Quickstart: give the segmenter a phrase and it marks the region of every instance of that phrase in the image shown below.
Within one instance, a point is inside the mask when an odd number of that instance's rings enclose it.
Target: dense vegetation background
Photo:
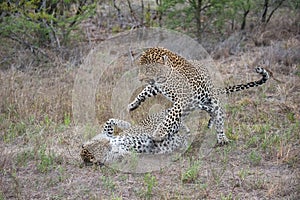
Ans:
[[[220,42],[224,41],[234,33],[243,33],[243,37],[234,38],[233,45],[238,46],[243,39],[252,39],[256,45],[267,45],[269,39],[280,40],[292,34],[298,34],[299,1],[295,0],[215,0],[173,0],[139,1],[129,0],[125,1],[107,0],[98,1],[86,0],[34,0],[22,1],[4,1],[0,3],[1,23],[0,34],[1,46],[1,69],[12,67],[23,68],[57,65],[53,60],[63,64],[69,63],[76,66],[90,47],[118,32],[139,27],[162,27],[176,30],[188,34],[202,43],[209,51],[213,51]],[[273,30],[270,22],[276,13],[283,18],[289,18],[291,27],[277,27],[280,31]],[[266,40],[260,33],[272,32]],[[20,59],[23,54],[24,58]]]

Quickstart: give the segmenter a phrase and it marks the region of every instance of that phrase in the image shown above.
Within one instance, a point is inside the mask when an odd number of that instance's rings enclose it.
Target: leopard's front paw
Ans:
[[[225,146],[226,145],[230,143],[230,142],[231,141],[226,138],[223,139],[217,142],[214,146],[214,148],[219,147]]]

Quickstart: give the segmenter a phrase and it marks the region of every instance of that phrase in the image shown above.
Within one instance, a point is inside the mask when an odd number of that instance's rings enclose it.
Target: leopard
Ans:
[[[80,155],[84,163],[88,165],[88,164],[104,166],[108,166],[113,163],[121,161],[126,155],[140,154],[146,155],[153,154],[151,155],[170,154],[182,150],[188,146],[188,141],[187,134],[181,134],[171,135],[163,140],[161,141],[154,141],[151,136],[157,126],[165,117],[169,110],[165,110],[160,112],[148,115],[146,118],[133,125],[126,121],[114,118],[112,118],[106,121],[100,133],[82,145]],[[117,127],[122,130],[119,134],[114,134],[116,126]],[[189,131],[185,125],[181,125],[184,132]]]
[[[164,119],[156,128],[152,135],[153,141],[159,141],[170,135],[177,133],[181,122],[185,118],[193,111],[197,109],[206,111],[209,115],[208,128],[215,126],[217,134],[217,140],[216,147],[225,145],[230,142],[226,136],[224,130],[224,124],[225,116],[221,99],[222,95],[227,95],[236,92],[259,86],[265,84],[270,77],[269,71],[259,66],[255,68],[256,72],[261,75],[261,79],[245,83],[221,88],[217,88],[214,84],[205,63],[200,60],[189,60],[163,47],[152,47],[145,50],[140,56],[138,65],[139,71],[138,76],[141,81],[147,83],[144,88],[127,107],[130,112],[136,109],[148,98],[161,94],[172,102],[172,106]]]

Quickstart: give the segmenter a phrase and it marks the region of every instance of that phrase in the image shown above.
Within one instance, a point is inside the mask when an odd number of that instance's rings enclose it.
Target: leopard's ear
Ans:
[[[164,55],[162,56],[163,62],[164,65],[168,63],[169,61],[169,59],[167,55]]]

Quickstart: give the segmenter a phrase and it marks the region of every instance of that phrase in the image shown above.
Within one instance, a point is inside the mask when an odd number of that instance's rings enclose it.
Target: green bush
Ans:
[[[78,30],[78,26],[81,22],[94,14],[96,9],[96,4],[91,1],[82,1],[68,0],[60,1],[54,0],[46,1],[38,0],[18,1],[14,0],[12,1],[4,2],[0,3],[0,12],[2,16],[0,20],[0,35],[3,41],[8,39],[18,44],[25,49],[30,51],[36,55],[44,57],[50,57],[48,50],[49,51],[61,53],[60,50],[69,45],[70,45],[72,40],[78,38],[76,30]]]

